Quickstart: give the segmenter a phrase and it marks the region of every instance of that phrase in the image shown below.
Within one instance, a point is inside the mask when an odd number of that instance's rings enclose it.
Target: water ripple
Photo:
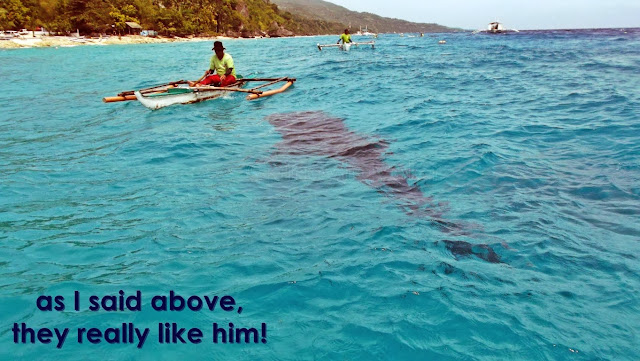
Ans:
[[[212,322],[269,323],[269,344],[253,347],[146,347],[138,354],[140,359],[211,357],[284,360],[335,359],[629,359],[636,355],[640,321],[640,278],[637,273],[640,248],[640,158],[639,31],[631,29],[528,32],[506,36],[446,34],[447,45],[436,43],[444,35],[419,37],[379,36],[376,48],[318,51],[314,44],[337,40],[333,37],[224,40],[244,76],[290,76],[299,78],[294,87],[280,95],[251,103],[231,94],[217,100],[151,112],[135,103],[101,104],[101,97],[170,80],[197,78],[208,64],[209,42],[0,51],[0,106],[0,281],[5,325],[22,320],[36,327],[64,322],[74,326],[135,321],[148,326],[165,319],[153,312],[125,316],[82,312],[54,316],[32,310],[35,294],[114,293],[121,289],[157,294],[174,289],[186,294],[232,294],[246,309],[241,318],[208,312],[174,315],[175,320],[193,328]],[[103,344],[90,348],[74,345],[49,355],[54,359],[86,358],[98,351],[126,359],[129,348]],[[40,358],[45,347],[7,344],[0,358]],[[293,119],[298,114],[315,114],[291,126],[299,129],[320,119],[317,127],[289,137],[272,119]],[[104,69],[97,83],[95,69]]]

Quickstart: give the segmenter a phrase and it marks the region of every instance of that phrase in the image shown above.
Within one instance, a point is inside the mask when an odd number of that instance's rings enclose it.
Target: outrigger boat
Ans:
[[[226,87],[206,86],[190,86],[188,81],[184,80],[163,84],[148,88],[122,92],[114,97],[107,97],[103,98],[104,103],[134,100],[138,100],[141,104],[150,109],[157,109],[176,104],[189,104],[217,98],[229,92],[240,92],[249,93],[246,99],[251,100],[260,98],[283,92],[293,84],[296,80],[295,78],[282,77],[280,78],[241,78],[236,82]],[[264,91],[259,89],[281,82],[286,83],[277,89]],[[260,82],[264,83],[252,88],[244,89],[243,87],[251,82]]]
[[[374,41],[371,41],[367,42],[355,42],[339,44],[317,44],[318,49],[321,51],[323,48],[336,47],[344,51],[349,51],[352,46],[369,45],[373,48],[375,48],[375,43]]]

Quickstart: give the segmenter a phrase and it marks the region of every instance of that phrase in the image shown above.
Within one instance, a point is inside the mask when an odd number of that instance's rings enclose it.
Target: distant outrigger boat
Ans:
[[[349,51],[352,46],[356,46],[357,47],[361,45],[371,45],[372,48],[375,48],[375,43],[374,41],[370,41],[368,42],[353,42],[349,43],[333,44],[317,44],[318,49],[321,51],[323,48],[327,47],[336,47],[344,51]]]
[[[509,29],[505,28],[503,24],[499,22],[495,21],[496,22],[492,22],[487,25],[487,29],[482,30],[484,29],[477,30],[472,33],[477,33],[484,32],[492,34],[497,34],[511,32],[519,32],[518,30],[514,29]]]

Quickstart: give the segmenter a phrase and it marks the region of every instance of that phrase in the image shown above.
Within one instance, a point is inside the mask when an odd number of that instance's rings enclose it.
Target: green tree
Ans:
[[[1,8],[0,6],[0,29],[8,29],[12,27],[12,24],[10,27],[10,22],[8,16],[8,12],[5,8]]]
[[[127,27],[126,22],[138,22],[138,19],[133,16],[137,13],[137,9],[132,5],[125,5],[118,9],[112,6],[111,10],[108,15],[115,26],[116,30],[120,33],[124,33]]]
[[[0,28],[7,29],[12,29],[17,30],[25,26],[30,19],[29,15],[29,9],[19,0],[0,0]]]
[[[345,28],[339,23],[308,19],[282,11],[274,4],[267,0],[0,0],[0,27],[6,29],[18,29],[26,26],[33,27],[41,25],[54,32],[71,32],[77,29],[83,34],[111,31],[112,25],[122,32],[126,31],[126,22],[131,21],[140,23],[144,28],[153,29],[164,35],[184,35],[210,33],[232,33],[250,35],[269,31],[274,23],[298,34],[311,34],[335,32]]]

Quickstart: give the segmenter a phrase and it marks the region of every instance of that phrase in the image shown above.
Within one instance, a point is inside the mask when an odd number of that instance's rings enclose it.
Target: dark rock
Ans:
[[[279,27],[275,30],[271,30],[267,33],[271,37],[287,37],[292,36],[295,34],[293,32],[288,30],[283,27]]]
[[[241,30],[241,35],[239,35],[243,38],[254,38],[256,36],[255,32],[254,32],[247,30],[243,30],[242,32]]]

